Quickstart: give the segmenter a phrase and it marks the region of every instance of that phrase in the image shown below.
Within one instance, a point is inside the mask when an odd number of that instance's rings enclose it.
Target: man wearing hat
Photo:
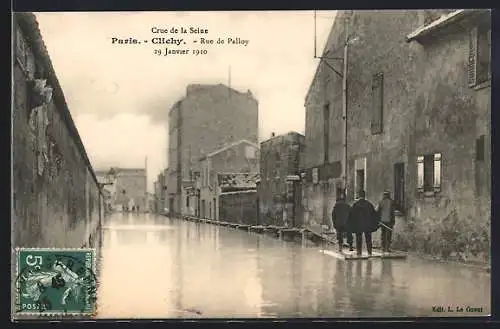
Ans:
[[[348,220],[347,231],[355,233],[356,239],[356,252],[359,257],[362,253],[362,240],[364,234],[368,255],[372,257],[372,233],[378,229],[377,213],[370,201],[366,200],[366,195],[364,190],[360,190],[358,193],[358,200],[352,205]]]
[[[344,241],[344,236],[347,235],[347,242],[349,246],[349,250],[353,252],[353,237],[352,233],[347,231],[347,222],[351,208],[349,204],[345,202],[345,196],[344,192],[340,192],[337,196],[336,202],[332,212],[332,221],[337,235],[337,239],[339,246],[340,253],[343,251]]]
[[[390,248],[392,237],[392,230],[394,226],[395,222],[395,207],[394,202],[391,198],[389,190],[383,193],[383,197],[378,206],[377,211],[380,222],[381,230],[382,250],[385,252],[390,252]]]

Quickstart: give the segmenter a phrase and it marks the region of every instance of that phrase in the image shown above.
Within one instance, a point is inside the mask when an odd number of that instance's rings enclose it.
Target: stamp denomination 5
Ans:
[[[16,314],[50,314],[91,315],[95,312],[96,298],[95,255],[95,249],[61,249],[22,248],[17,249],[16,308]]]

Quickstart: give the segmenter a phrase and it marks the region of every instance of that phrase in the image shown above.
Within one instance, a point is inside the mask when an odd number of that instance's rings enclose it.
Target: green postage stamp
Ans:
[[[95,270],[96,262],[94,249],[18,248],[16,252],[17,269],[16,286],[16,306],[15,314],[22,315],[86,315],[90,316],[95,313],[96,303],[96,283]]]

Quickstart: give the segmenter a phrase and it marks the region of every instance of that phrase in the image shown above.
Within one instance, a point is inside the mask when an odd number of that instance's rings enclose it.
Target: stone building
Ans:
[[[273,134],[271,138],[262,142],[260,148],[260,179],[258,184],[259,218],[261,223],[271,225],[280,225],[301,226],[303,217],[302,212],[302,197],[300,179],[300,166],[303,159],[305,144],[305,136],[296,132],[290,132],[284,135],[276,136]]]
[[[165,205],[165,191],[166,187],[165,182],[165,171],[163,171],[158,174],[157,179],[154,183],[154,197],[155,201],[154,206],[154,212],[160,214],[164,213]]]
[[[103,214],[103,199],[95,174],[72,118],[63,93],[42,38],[35,16],[31,13],[14,13],[13,18],[13,61],[12,144],[13,148],[12,171],[13,186],[12,195],[12,223],[13,247],[60,247],[79,248],[83,246],[97,247],[100,239],[100,227]]]
[[[126,211],[130,211],[134,210],[139,211],[146,211],[148,208],[148,204],[146,190],[147,183],[146,170],[143,168],[113,168],[114,174],[116,178],[116,190],[115,207],[119,210]]]
[[[218,210],[219,204],[219,197],[222,192],[219,185],[218,174],[227,173],[243,174],[250,173],[258,173],[259,169],[258,155],[259,149],[258,145],[252,142],[245,140],[241,140],[231,143],[200,158],[198,166],[200,172],[196,183],[188,187],[184,201],[185,205],[183,211],[186,214],[200,216],[204,218],[208,218],[219,219],[219,214]],[[245,190],[256,188],[243,185],[239,187]]]
[[[180,214],[183,208],[184,192],[184,187],[188,188],[193,185],[195,174],[200,170],[196,168],[200,157],[220,148],[227,144],[244,139],[254,143],[258,143],[258,103],[250,91],[242,93],[221,84],[216,85],[189,85],[186,92],[186,96],[180,100],[169,110],[169,136],[168,163],[169,171],[167,179],[168,203],[173,213]]]
[[[491,72],[491,20],[489,10],[393,10],[338,12],[322,57],[338,57],[347,44],[347,143],[347,167],[344,167],[344,132],[342,73],[342,60],[324,59],[319,65],[306,98],[306,168],[317,168],[323,163],[338,163],[341,168],[335,170],[326,185],[316,184],[306,189],[311,193],[304,199],[313,221],[323,221],[322,214],[330,214],[336,195],[343,186],[343,173],[347,172],[346,183],[348,200],[352,201],[357,190],[364,189],[369,200],[377,202],[385,189],[391,190],[400,212],[394,234],[395,246],[417,250],[446,257],[453,255],[489,259],[491,176],[490,152]],[[322,189],[323,201],[313,191]]]

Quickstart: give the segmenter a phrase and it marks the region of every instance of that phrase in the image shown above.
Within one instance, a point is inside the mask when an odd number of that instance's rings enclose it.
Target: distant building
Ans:
[[[278,136],[273,136],[268,140],[261,142],[260,151],[260,180],[258,186],[259,208],[259,216],[261,223],[265,224],[280,225],[301,226],[302,214],[301,208],[302,204],[301,200],[300,169],[301,160],[304,152],[304,135],[295,132],[291,132],[286,134]]]
[[[197,166],[200,157],[220,148],[229,143],[244,139],[254,143],[258,143],[258,103],[250,91],[242,93],[221,84],[215,85],[189,85],[186,92],[186,96],[177,102],[171,109],[169,113],[169,129],[168,170],[167,184],[169,209],[176,214],[181,214],[186,192],[183,187],[190,188],[194,183],[194,178],[199,170]]]
[[[166,206],[165,201],[165,191],[166,187],[165,182],[165,171],[162,171],[158,176],[156,181],[154,183],[154,196],[155,202],[154,209],[155,213],[163,214],[165,212],[164,210]]]
[[[141,211],[147,211],[147,198],[146,189],[147,183],[146,172],[144,168],[112,168],[111,171],[116,180],[115,184],[116,188],[115,206],[120,210],[127,211],[134,209]]]
[[[258,157],[259,148],[257,144],[246,140],[240,140],[227,145],[206,155],[201,157],[198,166],[200,170],[200,174],[196,176],[199,180],[198,184],[186,183],[185,187],[186,191],[184,198],[185,205],[183,211],[185,214],[196,215],[206,218],[217,218],[218,200],[218,184],[217,175],[221,173],[258,173],[259,168]]]
[[[329,57],[333,53],[342,52],[347,34],[356,38],[348,42],[347,105],[347,125],[342,112],[342,79],[326,63],[320,62],[305,100],[306,114],[306,161],[304,166],[310,178],[305,186],[304,206],[309,214],[309,222],[321,223],[328,220],[337,194],[346,186],[348,201],[353,201],[358,191],[365,190],[368,200],[378,203],[384,190],[390,190],[401,214],[395,228],[395,247],[413,249],[446,257],[452,254],[487,259],[490,254],[491,192],[491,14],[489,10],[414,10],[364,11],[338,12],[322,56]],[[344,131],[346,125],[347,129],[346,150]],[[326,166],[332,166],[333,170],[321,170]],[[343,157],[347,149],[347,164]]]

